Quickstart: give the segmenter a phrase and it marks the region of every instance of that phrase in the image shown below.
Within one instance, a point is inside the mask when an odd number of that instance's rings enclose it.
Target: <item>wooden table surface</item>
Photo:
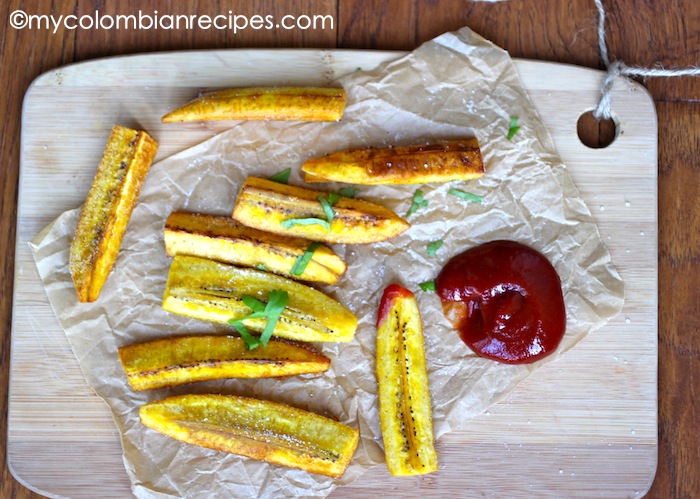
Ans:
[[[38,497],[13,480],[6,463],[7,395],[10,356],[15,234],[22,98],[31,82],[41,73],[65,64],[104,56],[165,50],[258,47],[352,48],[409,50],[443,32],[468,26],[508,50],[513,57],[538,59],[601,68],[596,32],[597,14],[592,0],[509,0],[493,3],[458,0],[359,0],[226,1],[204,0],[151,2],[87,0],[4,0],[0,6],[0,80],[5,93],[0,101],[0,115],[4,117],[0,137],[0,255],[0,326],[0,497]],[[700,272],[700,110],[700,77],[644,81],[656,103],[659,125],[659,455],[657,475],[647,497],[700,497],[700,410],[695,395],[700,378],[700,292],[697,283]],[[677,67],[700,65],[700,4],[695,0],[676,0],[672,2],[643,2],[639,0],[602,0],[608,12],[608,42],[612,59],[620,59],[631,65]],[[323,29],[294,29],[194,30],[55,29],[16,29],[10,26],[10,14],[17,10],[39,15],[108,15],[140,13],[174,15],[206,14],[275,16],[331,15],[334,24]]]

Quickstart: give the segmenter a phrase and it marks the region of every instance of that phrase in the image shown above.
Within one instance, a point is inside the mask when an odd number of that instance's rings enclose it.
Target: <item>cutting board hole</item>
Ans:
[[[583,144],[590,148],[598,149],[607,147],[614,142],[618,135],[619,125],[618,121],[614,118],[602,119],[599,122],[593,115],[593,111],[591,110],[582,114],[579,118],[577,124],[577,131],[579,138]]]

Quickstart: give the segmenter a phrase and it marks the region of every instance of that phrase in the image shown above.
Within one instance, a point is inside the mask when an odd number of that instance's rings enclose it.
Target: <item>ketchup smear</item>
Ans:
[[[532,363],[552,353],[557,347],[564,335],[566,318],[560,279],[555,270],[546,258],[536,251],[522,244],[511,241],[493,241],[468,250],[452,258],[443,268],[436,281],[436,290],[441,299],[445,314],[459,332],[463,341],[478,355],[509,364]]]

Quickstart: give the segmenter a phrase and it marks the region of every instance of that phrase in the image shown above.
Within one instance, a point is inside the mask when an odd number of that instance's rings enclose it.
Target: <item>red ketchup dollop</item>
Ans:
[[[538,252],[522,244],[511,241],[498,240],[472,248],[452,258],[441,271],[436,281],[436,290],[441,300],[445,314],[459,332],[463,341],[478,355],[509,364],[532,363],[552,353],[557,347],[565,333],[566,317],[560,279],[550,262]]]

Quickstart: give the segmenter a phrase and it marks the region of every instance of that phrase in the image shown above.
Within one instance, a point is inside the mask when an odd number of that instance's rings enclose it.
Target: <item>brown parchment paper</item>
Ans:
[[[624,288],[588,210],[557,155],[551,139],[533,107],[507,53],[465,28],[436,38],[402,58],[369,72],[358,71],[337,81],[348,91],[346,112],[340,123],[244,122],[203,143],[152,166],[135,209],[117,261],[98,302],[79,305],[68,271],[68,249],[80,210],[65,212],[32,242],[34,257],[51,303],[69,339],[89,385],[109,404],[122,437],[125,465],[138,497],[231,497],[322,496],[355,479],[369,467],[383,462],[374,370],[376,308],[383,289],[392,282],[400,283],[416,292],[425,325],[425,341],[436,438],[462,426],[510,391],[534,369],[556,358],[621,310]],[[328,373],[275,380],[225,380],[136,394],[129,388],[117,356],[118,346],[171,335],[228,330],[222,327],[164,312],[160,306],[170,260],[165,256],[162,237],[165,218],[175,209],[230,215],[238,189],[248,175],[268,176],[291,166],[291,184],[302,184],[299,167],[305,159],[350,147],[416,143],[474,135],[480,140],[487,174],[477,181],[420,186],[429,205],[408,218],[413,227],[395,239],[367,246],[335,246],[335,250],[346,259],[349,269],[338,285],[321,288],[360,317],[356,337],[351,343],[317,345],[333,361]],[[566,335],[556,355],[529,366],[510,366],[476,357],[461,341],[444,317],[437,295],[419,291],[418,283],[435,278],[446,261],[471,246],[497,239],[517,240],[546,254],[561,276],[568,318]],[[343,478],[335,480],[180,443],[141,426],[137,412],[142,403],[185,392],[212,392],[248,395],[278,401],[334,417],[361,430],[361,441],[353,461]],[[382,204],[405,216],[416,186],[360,186],[358,197]],[[456,187],[483,196],[483,204],[466,202],[446,193]],[[520,131],[510,140],[506,140],[511,116],[519,117]],[[426,244],[439,239],[445,242],[434,257],[427,256]],[[337,189],[341,185],[325,184],[314,188]]]

